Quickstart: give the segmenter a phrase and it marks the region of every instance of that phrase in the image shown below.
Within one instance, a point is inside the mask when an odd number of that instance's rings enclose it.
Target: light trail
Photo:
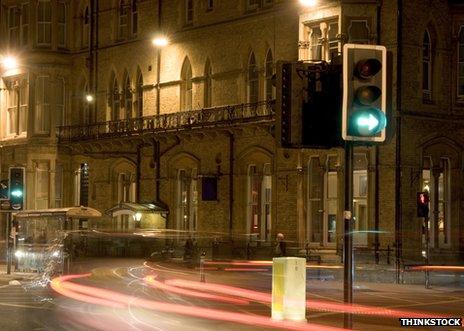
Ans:
[[[119,293],[114,291],[74,283],[69,280],[91,276],[89,273],[82,275],[70,275],[58,277],[52,280],[52,288],[59,293],[65,296],[81,301],[107,306],[109,301],[113,303],[112,307],[128,308],[128,304],[142,308],[147,309],[205,319],[217,320],[254,326],[268,327],[300,331],[306,330],[321,331],[327,331],[346,330],[342,329],[315,324],[298,323],[283,321],[275,321],[267,317],[226,311],[215,309],[182,305],[144,299]]]

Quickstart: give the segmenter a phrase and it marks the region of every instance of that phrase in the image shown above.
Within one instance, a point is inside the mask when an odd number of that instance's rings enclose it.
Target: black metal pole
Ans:
[[[7,215],[6,224],[6,254],[7,270],[7,274],[11,274],[12,255],[11,250],[10,240],[11,224],[11,212],[9,212],[5,215]]]
[[[428,289],[430,288],[429,267],[429,263],[430,263],[429,259],[430,247],[430,234],[429,217],[427,216],[428,217],[424,217],[425,227],[425,237],[426,235],[425,242],[425,288]]]
[[[345,182],[344,225],[344,304],[353,304],[353,278],[354,274],[353,251],[353,228],[352,223],[353,189],[353,144],[349,140],[345,144]],[[352,327],[352,317],[351,313],[345,312],[344,315],[344,327],[351,329]]]

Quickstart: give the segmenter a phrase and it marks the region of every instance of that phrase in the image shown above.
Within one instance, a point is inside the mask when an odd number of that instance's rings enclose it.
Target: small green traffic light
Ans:
[[[14,197],[19,198],[23,196],[23,192],[20,190],[12,190],[11,192],[11,196]]]
[[[350,128],[350,134],[358,136],[373,136],[380,133],[386,126],[387,122],[386,117],[384,113],[378,109],[374,108],[364,108],[355,111],[351,114],[350,121],[349,130]]]

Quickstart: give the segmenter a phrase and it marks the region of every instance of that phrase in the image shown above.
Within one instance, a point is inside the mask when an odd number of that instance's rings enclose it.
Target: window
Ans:
[[[50,1],[39,0],[37,7],[37,44],[44,46],[50,46],[51,42],[51,5]]]
[[[90,123],[90,111],[89,102],[87,102],[86,97],[88,95],[89,91],[88,85],[86,81],[83,86],[82,95],[80,99],[80,108],[79,110],[80,114],[79,119],[79,123],[82,125],[86,125]]]
[[[9,41],[9,45],[12,47],[18,46],[20,43],[19,29],[20,21],[20,12],[18,8],[16,7],[9,7],[8,10],[8,21]]]
[[[328,46],[328,56],[327,60],[331,60],[330,61],[334,58],[339,55],[340,51],[339,50],[338,29],[338,22],[332,22],[328,24],[328,34],[327,32],[328,38],[327,44]]]
[[[312,60],[321,60],[322,58],[322,32],[320,28],[320,26],[315,26],[310,28],[309,37],[309,59]]]
[[[211,65],[209,59],[208,59],[205,66],[204,95],[204,107],[206,108],[211,107],[212,103],[212,70]]]
[[[18,135],[22,133],[26,132],[27,117],[28,107],[28,85],[26,79],[18,79],[11,81],[7,82],[7,110],[8,114],[7,123],[7,135]]]
[[[88,47],[89,45],[90,24],[90,17],[89,8],[90,7],[86,6],[84,12],[82,30],[82,47]]]
[[[55,126],[62,126],[66,123],[64,123],[65,115],[65,83],[64,78],[58,78],[57,80],[56,93],[56,113],[54,118],[55,120]]]
[[[425,157],[423,161],[422,180],[422,190],[429,192],[430,199],[429,208],[430,209],[429,213],[430,217],[429,221],[430,239],[432,247],[441,248],[445,248],[449,247],[450,229],[450,206],[449,202],[450,190],[450,161],[446,158],[440,158],[440,164],[436,166],[432,164],[431,157]],[[423,242],[425,245],[425,239],[423,236]],[[434,212],[438,209],[438,213]]]
[[[136,98],[134,104],[134,108],[136,112],[136,116],[139,118],[143,118],[143,96],[144,98],[143,91],[143,77],[140,71],[139,71],[137,76],[136,91]]]
[[[197,168],[187,170],[183,169],[179,170],[177,180],[178,184],[177,193],[177,229],[187,231],[197,231],[197,208],[198,200],[197,181],[198,183],[197,174]]]
[[[338,212],[338,156],[328,156],[327,161],[326,173],[325,196],[325,210],[327,211],[326,228],[325,230],[327,243],[336,243],[336,232]]]
[[[464,26],[460,27],[458,42],[458,64],[457,76],[458,91],[457,89],[458,98],[463,99],[464,99]]]
[[[338,56],[340,48],[339,29],[338,20],[333,20],[327,21],[306,24],[303,28],[304,32],[303,34],[305,39],[299,43],[301,49],[300,56],[302,60],[313,60],[317,61],[320,60],[331,61],[333,57]]]
[[[124,39],[127,37],[128,19],[127,9],[126,4],[124,0],[119,1],[118,16],[118,39]]]
[[[193,23],[194,9],[193,0],[185,0],[185,23],[187,24],[191,24]]]
[[[352,20],[348,29],[348,33],[349,41],[350,43],[363,44],[369,44],[369,36],[370,34],[367,22],[366,20]]]
[[[114,77],[113,84],[110,88],[111,94],[110,102],[111,114],[111,120],[116,121],[120,119],[120,97],[118,83],[116,79]]]
[[[319,160],[319,157],[311,157],[309,164],[309,186],[308,195],[309,199],[308,228],[308,236],[310,242],[319,243],[323,243],[323,237],[324,233],[323,226],[323,194],[324,172]]]
[[[267,241],[271,240],[271,230],[272,198],[272,184],[271,163],[266,163],[259,167],[256,165],[252,164],[248,166],[247,187],[247,233],[253,235],[252,240],[257,239]]]
[[[57,4],[57,37],[58,47],[66,47],[66,22],[67,8],[65,3],[61,1],[60,0]]]
[[[24,46],[28,44],[29,34],[29,4],[27,3],[23,3],[21,8],[21,45]]]
[[[59,208],[63,207],[63,166],[60,164],[56,164],[55,171],[55,208]]]
[[[136,35],[138,31],[138,13],[137,0],[132,0],[131,11],[131,31],[133,35]]]
[[[249,10],[257,9],[258,8],[260,4],[260,0],[246,0],[246,9]]]
[[[132,117],[132,108],[133,98],[131,84],[130,80],[128,75],[126,75],[123,94],[124,100],[125,119],[133,118]]]
[[[182,81],[181,86],[181,110],[192,110],[192,69],[189,61],[186,57],[183,64],[181,78]]]
[[[423,67],[422,78],[423,100],[431,100],[431,81],[432,77],[431,46],[431,41],[429,31],[425,30],[423,38],[423,54],[422,59]]]
[[[49,161],[40,161],[36,163],[35,176],[35,209],[46,209],[50,208],[49,203],[50,180]]]
[[[213,10],[214,6],[214,0],[206,0],[206,5],[207,11],[209,11]]]
[[[38,76],[36,82],[36,87],[35,94],[36,98],[35,113],[35,133],[44,134],[48,134],[50,131],[50,92],[49,94],[50,88],[49,77],[45,76]]]
[[[354,239],[356,244],[360,246],[367,246],[367,233],[369,229],[368,218],[368,170],[368,162],[366,154],[354,154],[353,167],[353,217],[356,219],[355,224],[355,231],[358,231],[357,235]]]
[[[268,50],[266,58],[265,67],[265,94],[266,100],[273,100],[275,97],[275,88],[273,85],[274,66],[272,52],[271,50]]]
[[[250,103],[254,103],[258,102],[259,95],[259,79],[258,68],[256,62],[254,53],[252,52],[249,57],[247,72],[247,102]]]

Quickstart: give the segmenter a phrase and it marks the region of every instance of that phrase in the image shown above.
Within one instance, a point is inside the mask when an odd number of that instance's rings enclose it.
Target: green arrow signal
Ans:
[[[359,109],[353,112],[350,117],[350,123],[349,130],[351,135],[360,136],[373,136],[377,134],[383,130],[386,126],[386,117],[384,113],[378,109],[374,108],[362,108],[364,109]]]

